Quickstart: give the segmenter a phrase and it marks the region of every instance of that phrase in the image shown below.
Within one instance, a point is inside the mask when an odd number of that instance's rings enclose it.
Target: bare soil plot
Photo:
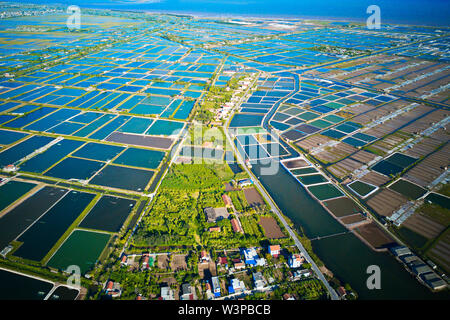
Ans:
[[[407,198],[395,192],[388,189],[384,189],[373,196],[366,202],[374,211],[380,215],[385,216],[391,216],[393,212],[408,201]]]
[[[361,181],[377,186],[380,186],[386,183],[390,180],[389,178],[376,172],[372,171],[360,178]]]
[[[444,141],[438,140],[430,137],[426,137],[428,138],[425,138],[421,141],[417,143],[411,148],[406,150],[405,154],[416,158],[420,158],[428,155],[438,148],[443,142]]]
[[[327,208],[330,211],[337,217],[342,217],[356,214],[361,212],[361,208],[352,200],[351,199],[346,197],[342,197],[342,198],[333,199],[333,200],[324,201],[323,203]]]
[[[284,233],[283,233],[276,220],[272,217],[261,217],[260,220],[259,224],[263,227],[266,237],[270,239],[277,239],[286,237]]]
[[[324,150],[316,154],[316,158],[324,162],[334,162],[344,158],[349,155],[359,150],[345,143],[339,143],[334,146],[330,148],[327,148],[327,150]]]
[[[179,164],[183,163],[184,164],[188,164],[192,163],[192,158],[186,157],[178,156],[175,161],[175,163]]]
[[[157,265],[159,269],[168,269],[169,267],[169,263],[170,261],[168,255],[164,254],[165,255],[158,255],[157,258]]]
[[[229,182],[224,184],[225,186],[225,190],[226,192],[230,192],[232,191],[239,190],[234,187],[233,186],[231,182]]]
[[[411,216],[405,221],[404,221],[402,225],[427,238],[428,239],[432,239],[436,237],[445,230],[445,226],[438,223],[428,217],[420,213],[416,213]]]
[[[243,189],[245,197],[249,205],[252,207],[264,205],[265,203],[263,199],[257,190],[254,187]]]
[[[434,245],[431,249],[426,252],[427,256],[431,257],[433,261],[442,267],[446,272],[450,272],[450,231],[448,230]]]
[[[352,158],[347,158],[329,167],[328,170],[329,170],[334,173],[337,177],[342,178],[349,174],[350,173],[362,167],[364,164],[360,162],[350,159]]]
[[[177,280],[173,277],[168,277],[160,276],[159,278],[159,282],[162,283],[167,284],[169,286],[177,284]]]
[[[375,248],[384,248],[393,243],[395,241],[389,236],[373,222],[371,222],[355,229],[356,232]]]
[[[298,142],[296,142],[296,145],[309,152],[313,149],[318,147],[332,140],[331,138],[320,135],[315,135],[304,139]]]
[[[376,109],[372,106],[367,110],[373,109],[352,119],[352,121],[365,125],[375,120],[385,116],[398,110],[410,104],[410,102],[403,100],[396,100],[398,101],[391,102],[384,105],[380,108]],[[354,109],[360,109],[359,105],[358,108],[352,108],[352,113]],[[373,135],[367,131],[365,133]],[[356,111],[357,114],[361,112]],[[376,136],[379,137],[381,136]]]
[[[371,145],[370,149],[380,151],[384,154],[385,154],[396,146],[410,138],[408,135],[399,133],[400,132],[397,132],[393,134],[388,136],[383,139],[378,141]]]
[[[172,256],[172,260],[170,264],[172,270],[175,271],[183,270],[187,270],[186,254],[176,254]]]
[[[419,118],[410,124],[401,129],[403,130],[402,131],[410,133],[414,133],[423,131],[424,130],[429,127],[430,127],[430,124],[439,122],[440,121],[448,116],[448,112],[447,110],[435,109],[437,110],[423,117]]]
[[[363,150],[362,150],[360,151],[359,151],[350,157],[352,159],[360,162],[364,164],[366,164],[376,158],[377,157],[373,154]]]
[[[208,279],[212,276],[216,276],[217,275],[216,266],[215,262],[211,261],[207,263],[200,263],[198,264],[198,268],[199,276],[203,279]]]
[[[447,144],[443,147],[420,162],[414,167],[407,172],[404,177],[413,182],[417,184],[425,187],[427,186],[438,177],[449,167],[450,163],[449,157],[450,151],[450,145]]]
[[[347,216],[341,218],[341,222],[347,225],[350,225],[365,221],[367,219],[364,216],[358,213],[358,214]]]

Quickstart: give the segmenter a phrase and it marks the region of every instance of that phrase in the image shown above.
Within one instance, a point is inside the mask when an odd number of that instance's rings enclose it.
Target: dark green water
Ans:
[[[352,233],[343,235],[312,241],[314,251],[330,270],[342,281],[350,284],[359,294],[360,299],[450,299],[449,292],[434,294],[422,285],[405,270],[402,265],[387,253],[376,253],[355,237]],[[338,233],[346,230],[318,204],[282,166],[276,175],[260,175],[262,165],[254,164],[252,169],[284,214],[292,220],[296,225],[301,227],[305,234],[310,238]],[[367,277],[366,270],[369,265],[376,265],[380,267],[381,275],[381,290],[369,290],[366,285]]]
[[[79,291],[74,289],[69,288],[64,286],[59,286],[59,287],[55,289],[55,290],[49,298],[48,300],[75,300],[79,293]]]
[[[53,284],[36,279],[24,276],[14,273],[0,269],[0,281],[1,285],[0,296],[0,300],[43,300],[53,287]]]
[[[10,181],[0,187],[0,211],[4,209],[26,193],[36,186],[36,184],[22,182],[20,181]]]

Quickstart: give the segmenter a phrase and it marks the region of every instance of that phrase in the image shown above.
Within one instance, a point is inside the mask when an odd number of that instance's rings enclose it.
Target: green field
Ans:
[[[48,266],[62,270],[64,270],[71,265],[77,265],[80,267],[82,274],[83,274],[90,270],[94,265],[109,240],[110,235],[105,233],[100,233],[81,230],[75,230],[63,244],[49,261]]]

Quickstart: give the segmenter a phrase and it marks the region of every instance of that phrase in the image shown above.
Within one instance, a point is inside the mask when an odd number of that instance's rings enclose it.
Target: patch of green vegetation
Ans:
[[[387,153],[379,149],[372,145],[365,147],[365,151],[368,151],[376,155],[384,157]]]
[[[270,299],[275,300],[279,300],[283,299],[283,294],[287,293],[294,296],[297,300],[321,300],[327,298],[327,292],[322,283],[322,282],[316,279],[308,279],[306,280],[290,282],[287,282],[281,285],[271,293]]]
[[[423,248],[426,244],[428,240],[428,239],[417,233],[405,227],[400,227],[397,231],[401,238],[405,240],[408,244],[414,248],[419,249]]]
[[[264,233],[261,226],[259,224],[259,216],[257,215],[248,215],[244,216],[241,216],[240,219],[245,234],[257,237],[262,239],[265,238]]]
[[[161,186],[163,188],[167,188],[177,190],[194,190],[215,188],[219,189],[223,188],[223,181],[227,181],[233,179],[233,173],[228,165],[220,164],[203,165],[201,164],[181,164],[172,166],[169,171]]]
[[[429,217],[433,220],[445,226],[449,226],[450,224],[450,210],[447,209],[440,206],[436,204],[430,203],[424,203],[423,205],[418,208],[416,212],[419,212]]]
[[[443,185],[438,191],[438,193],[442,194],[448,197],[450,197],[450,184],[447,183]]]
[[[249,211],[250,207],[246,199],[243,191],[241,190],[237,190],[235,191],[227,192],[227,194],[231,199],[235,208],[238,212],[244,212]]]
[[[443,243],[440,241],[445,241],[446,238],[447,240],[450,233],[450,228],[448,228],[443,232],[439,235],[439,236],[435,238],[433,242],[426,247],[425,257],[426,256],[430,258],[445,271],[448,272],[450,271],[447,264],[441,263],[442,260],[443,262],[443,256],[438,254],[435,250],[435,252],[430,251],[439,243]]]
[[[159,192],[153,202],[149,211],[142,219],[132,240],[134,247],[183,246],[189,246],[198,245],[217,248],[235,247],[243,245],[258,245],[261,240],[265,239],[264,235],[258,224],[258,217],[244,220],[250,232],[243,234],[233,232],[230,221],[226,219],[213,223],[208,223],[204,211],[208,207],[225,207],[222,196],[225,192],[224,184],[235,177],[227,164],[213,164],[209,165],[193,164],[179,164],[172,167],[162,184]],[[242,190],[228,192],[238,210],[243,211],[250,210]],[[220,226],[221,232],[209,232],[208,229],[213,226]]]

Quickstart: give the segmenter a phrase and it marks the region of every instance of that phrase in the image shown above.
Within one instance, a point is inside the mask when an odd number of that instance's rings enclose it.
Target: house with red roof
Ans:
[[[281,251],[281,246],[279,245],[270,245],[268,248],[268,250],[269,254],[276,258],[278,257]]]
[[[237,233],[239,232],[243,234],[244,232],[239,222],[236,218],[232,218],[234,219],[230,219],[232,220],[230,221],[234,232]]]

